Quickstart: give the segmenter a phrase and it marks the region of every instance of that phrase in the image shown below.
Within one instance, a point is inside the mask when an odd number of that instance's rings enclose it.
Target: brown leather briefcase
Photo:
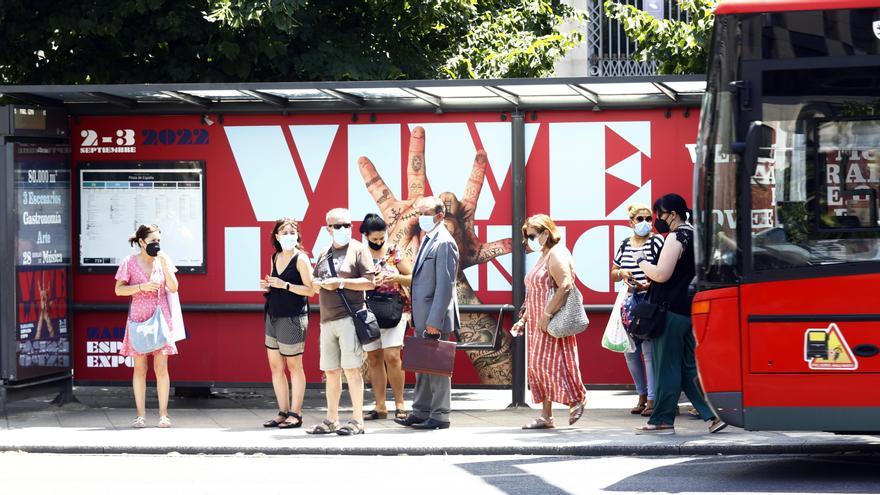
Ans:
[[[455,342],[409,336],[405,336],[402,360],[402,366],[405,371],[451,377],[453,373],[456,346]]]

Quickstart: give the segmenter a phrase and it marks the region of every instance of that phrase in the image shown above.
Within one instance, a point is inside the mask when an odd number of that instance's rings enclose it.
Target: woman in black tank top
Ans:
[[[691,325],[689,286],[695,275],[693,227],[689,222],[691,213],[682,197],[676,194],[667,194],[656,201],[653,206],[655,217],[654,226],[660,234],[668,234],[656,265],[646,262],[643,254],[636,255],[636,263],[653,282],[650,292],[651,302],[667,308],[663,332],[653,340],[653,361],[656,387],[654,408],[647,425],[637,428],[637,433],[674,433],[674,423],[679,396],[683,390],[701,418],[709,423],[709,433],[715,433],[726,426],[711,410],[704,397],[698,380],[694,354],[695,342]]]
[[[308,297],[314,294],[312,287],[312,269],[307,254],[303,252],[297,223],[293,219],[284,218],[276,222],[269,239],[276,250],[271,259],[270,274],[259,282],[266,296],[264,321],[265,339],[273,386],[279,409],[277,417],[264,423],[263,427],[296,428],[302,425],[301,413],[305,388],[305,377],[302,360],[308,323]],[[284,368],[290,371],[291,382],[289,387]]]

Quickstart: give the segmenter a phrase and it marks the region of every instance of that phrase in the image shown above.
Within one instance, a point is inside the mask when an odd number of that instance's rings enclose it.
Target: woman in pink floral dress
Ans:
[[[557,338],[547,333],[547,326],[552,318],[564,305],[570,290],[575,290],[572,256],[562,242],[557,226],[548,215],[539,214],[528,218],[522,228],[523,234],[531,250],[541,255],[539,261],[525,277],[526,292],[525,309],[522,317],[510,331],[515,336],[525,330],[527,334],[528,378],[534,402],[542,404],[542,415],[522,427],[526,429],[543,429],[556,427],[552,412],[552,402],[561,403],[569,406],[568,424],[574,424],[583,414],[586,402],[586,394],[579,368],[576,336]],[[555,295],[550,298],[551,290],[555,288]]]
[[[177,292],[179,284],[175,274],[177,269],[166,254],[160,251],[161,233],[157,225],[141,225],[129,240],[131,246],[140,246],[140,252],[126,257],[120,265],[115,277],[116,281],[115,292],[117,296],[131,297],[129,319],[134,322],[143,322],[151,318],[159,306],[167,324],[171,329],[172,319],[171,309],[168,303],[166,291]],[[177,354],[176,345],[172,342],[149,354],[138,353],[131,345],[128,328],[123,341],[121,355],[133,357],[135,362],[132,382],[136,405],[137,415],[131,426],[143,429],[145,422],[146,381],[149,355],[153,355],[153,368],[155,373],[159,404],[159,427],[167,428],[172,425],[167,413],[170,385],[170,379],[168,371],[168,356]]]

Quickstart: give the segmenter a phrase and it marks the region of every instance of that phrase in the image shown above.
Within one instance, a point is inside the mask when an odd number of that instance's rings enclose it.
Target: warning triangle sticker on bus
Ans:
[[[831,323],[827,328],[807,329],[805,333],[805,358],[811,370],[854,370],[858,368],[858,362],[836,323]]]

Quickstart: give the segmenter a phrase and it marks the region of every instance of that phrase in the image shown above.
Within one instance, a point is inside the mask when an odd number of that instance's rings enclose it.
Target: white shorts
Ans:
[[[380,329],[380,338],[375,341],[363,346],[363,350],[367,352],[383,349],[398,347],[402,347],[407,326],[410,317],[410,313],[403,313],[401,320],[396,327]]]
[[[344,369],[359,369],[364,361],[364,353],[361,345],[357,338],[355,327],[351,317],[347,317],[327,322],[320,322],[320,370],[325,371]]]

